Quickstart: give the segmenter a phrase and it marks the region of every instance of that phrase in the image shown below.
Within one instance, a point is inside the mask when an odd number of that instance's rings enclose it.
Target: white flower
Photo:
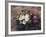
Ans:
[[[28,20],[29,22],[29,15],[27,14],[25,15],[20,15],[19,20],[20,20],[20,24],[23,23],[25,25]],[[24,21],[21,21],[22,20]]]
[[[24,15],[20,15],[19,20],[22,20],[26,17]]]
[[[25,16],[25,21],[28,21],[29,19],[29,15],[27,13]]]
[[[23,14],[22,19],[25,19],[25,16]]]
[[[23,22],[24,26],[26,23],[26,21],[24,19]]]

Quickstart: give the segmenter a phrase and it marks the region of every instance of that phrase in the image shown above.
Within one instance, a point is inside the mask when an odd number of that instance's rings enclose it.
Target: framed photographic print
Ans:
[[[45,24],[44,20],[45,22],[45,11],[44,13],[45,9],[44,5],[46,4],[42,3],[37,2],[39,3],[35,2],[26,2],[14,1],[6,1],[6,7],[5,12],[6,10],[5,14],[6,16],[5,17],[6,21],[5,19],[5,24],[6,30],[5,28],[6,32],[5,31],[6,35],[6,36],[11,35],[29,35],[33,34],[31,35],[36,34],[43,34],[45,31],[45,27],[44,29]]]

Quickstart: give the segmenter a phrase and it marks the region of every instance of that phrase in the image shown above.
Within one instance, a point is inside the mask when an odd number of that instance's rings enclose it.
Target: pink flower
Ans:
[[[31,12],[32,10],[32,14],[36,15],[38,12],[38,11],[37,7],[32,7]]]

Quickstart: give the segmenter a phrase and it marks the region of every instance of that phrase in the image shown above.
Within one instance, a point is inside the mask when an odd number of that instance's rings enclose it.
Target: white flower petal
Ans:
[[[25,19],[25,16],[23,14],[22,19]]]
[[[29,19],[29,15],[27,13],[25,16],[25,21],[28,21]]]
[[[23,24],[26,24],[26,21],[23,21]]]
[[[22,15],[20,15],[19,20],[23,20],[22,17]]]

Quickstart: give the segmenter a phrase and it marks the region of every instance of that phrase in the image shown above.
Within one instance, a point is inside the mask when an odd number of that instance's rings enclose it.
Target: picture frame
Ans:
[[[5,35],[8,36],[12,36],[25,35],[33,35],[40,34],[44,34],[45,32],[45,3],[39,2],[28,2],[16,1],[5,1],[5,32],[6,30]],[[11,31],[12,27],[11,29],[11,23],[12,15],[11,14],[13,13],[11,13],[13,9],[14,12],[13,8],[20,7],[20,6],[23,7],[22,9],[27,7],[28,6],[34,9],[34,8],[38,7],[39,8],[40,6],[41,12],[41,16],[40,14],[41,18],[41,27],[40,25],[41,29],[39,30],[35,29],[37,30],[26,30],[22,31],[24,30],[20,31],[18,30],[17,32],[15,29]],[[43,14],[43,12],[44,12],[44,13]],[[15,30],[15,31],[14,32],[14,30]]]

